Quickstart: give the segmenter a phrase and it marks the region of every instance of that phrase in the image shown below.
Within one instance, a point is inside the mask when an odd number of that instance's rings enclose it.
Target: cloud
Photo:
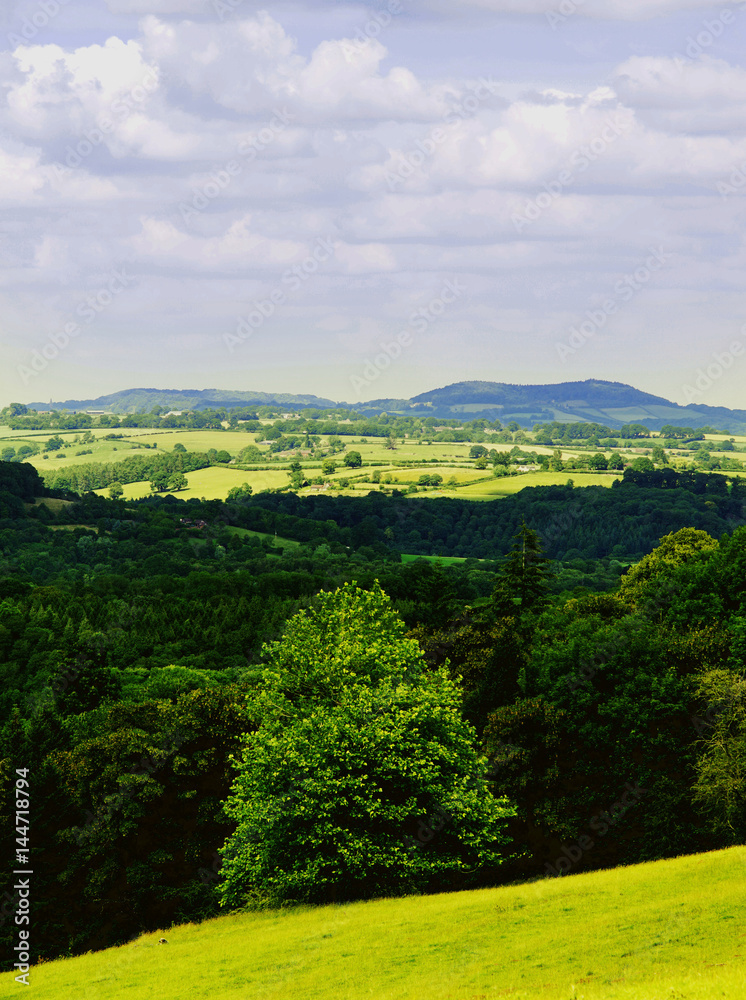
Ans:
[[[731,65],[723,60],[704,55],[695,60],[680,55],[675,57],[632,57],[619,66],[614,75],[614,85],[621,99],[637,110],[643,120],[658,128],[672,132],[718,133],[746,131],[746,70]]]
[[[45,180],[40,170],[38,152],[28,151],[21,151],[17,149],[0,147],[0,201],[16,205],[26,203],[44,186]]]
[[[212,237],[207,237],[178,228],[171,222],[145,217],[141,219],[142,232],[130,240],[131,246],[143,258],[177,261],[189,267],[206,272],[238,270],[247,273],[261,272],[273,275],[307,253],[305,245],[297,240],[269,238],[253,226],[251,214],[233,221],[223,234]]]
[[[268,13],[261,12],[252,18],[237,19],[223,24],[208,24],[186,21],[174,25],[150,16],[143,20],[144,45],[150,57],[156,61],[171,82],[187,85],[195,94],[206,94],[221,108],[248,115],[273,114],[277,106],[288,105],[301,122],[321,124],[330,120],[427,120],[445,114],[450,87],[425,88],[408,68],[394,67],[384,76],[379,69],[388,50],[377,40],[336,39],[321,42],[308,59],[298,54],[296,43]]]
[[[158,70],[144,61],[139,43],[111,37],[102,45],[87,46],[68,51],[55,44],[19,46],[13,54],[13,67],[6,77],[6,106],[0,113],[0,121],[15,133],[41,142],[51,148],[57,138],[78,136],[97,124],[104,130],[99,141],[104,145],[115,145],[118,129],[135,111],[143,112],[159,87]]]

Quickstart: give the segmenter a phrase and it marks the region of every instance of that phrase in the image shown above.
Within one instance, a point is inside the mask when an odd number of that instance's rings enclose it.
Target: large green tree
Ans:
[[[226,811],[238,824],[223,850],[222,904],[232,906],[365,898],[464,885],[475,870],[500,863],[510,805],[488,793],[485,760],[474,751],[475,731],[461,718],[459,690],[445,670],[427,672],[418,644],[405,636],[405,627],[377,583],[369,593],[350,585],[318,597],[316,607],[292,617],[281,640],[266,648],[268,662],[260,691],[250,699],[250,711],[261,724],[247,739]]]

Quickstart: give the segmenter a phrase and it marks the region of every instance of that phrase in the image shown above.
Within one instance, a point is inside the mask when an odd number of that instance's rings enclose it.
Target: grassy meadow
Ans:
[[[611,487],[614,481],[621,478],[621,473],[591,473],[571,470],[563,472],[528,472],[513,476],[494,478],[464,486],[456,491],[445,491],[444,495],[473,499],[493,499],[514,494],[527,487],[565,485],[571,478],[576,486],[598,486]]]
[[[32,967],[29,979],[36,1000],[120,1000],[126,997],[192,1000],[218,996],[223,1000],[423,1000],[611,1000],[734,1000],[746,996],[746,846],[722,851],[493,889],[320,907],[236,914],[147,934],[121,947]],[[9,997],[17,986],[11,973],[0,976],[0,995]],[[156,944],[165,935],[167,945]]]
[[[289,482],[288,474],[282,467],[276,470],[249,472],[221,466],[214,466],[209,468],[197,470],[187,474],[188,487],[173,495],[185,500],[195,497],[209,499],[225,499],[230,489],[249,483],[255,492],[287,486]],[[152,495],[148,481],[140,481],[123,485],[123,498],[128,501]],[[101,496],[108,496],[108,487],[94,491]]]

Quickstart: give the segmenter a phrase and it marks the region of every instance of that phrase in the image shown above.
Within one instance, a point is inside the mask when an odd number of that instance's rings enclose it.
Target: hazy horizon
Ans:
[[[306,393],[350,403],[385,397],[406,398],[453,382],[477,380],[536,385],[593,379],[624,383],[676,402],[746,409],[746,314],[741,293],[746,252],[742,225],[746,171],[746,9],[741,3],[682,0],[407,0],[264,4],[238,0],[11,0],[0,15],[0,75],[3,86],[0,187],[4,211],[2,258],[3,401],[87,399],[137,386]]]
[[[37,405],[48,406],[52,403],[57,404],[63,404],[69,402],[87,402],[109,397],[122,393],[138,391],[160,392],[164,393],[177,392],[209,392],[213,391],[222,392],[226,391],[240,393],[262,392],[279,397],[285,395],[314,396],[322,400],[327,400],[340,406],[369,404],[378,400],[393,397],[378,397],[372,396],[368,399],[363,399],[356,402],[349,399],[334,399],[312,391],[301,393],[287,393],[281,389],[256,390],[251,388],[243,389],[230,388],[226,389],[214,386],[187,386],[183,387],[163,386],[141,386],[132,386],[109,393],[103,393],[85,397],[72,397],[52,399],[47,401],[39,399],[31,400],[17,400],[33,407]],[[554,384],[549,383],[540,386],[523,383],[522,387],[535,388]],[[433,386],[425,392],[451,387],[450,386]],[[394,397],[397,398],[415,398],[421,394],[417,393],[410,397]],[[484,380],[468,380],[473,383]],[[555,383],[559,386],[568,383]],[[622,383],[608,383],[618,385]],[[739,408],[733,406],[734,410]],[[4,401],[6,406],[8,401]],[[696,406],[696,401],[692,404]],[[636,389],[633,385],[631,388]]]

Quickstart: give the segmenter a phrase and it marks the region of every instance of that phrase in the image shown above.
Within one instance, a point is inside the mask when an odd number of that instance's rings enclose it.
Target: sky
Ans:
[[[464,379],[539,384],[595,378],[627,383],[681,403],[746,408],[746,332],[744,206],[746,187],[746,3],[651,0],[386,0],[259,4],[251,0],[4,0],[0,20],[0,403],[84,398],[133,387],[212,388],[317,394],[338,401],[403,398]]]

